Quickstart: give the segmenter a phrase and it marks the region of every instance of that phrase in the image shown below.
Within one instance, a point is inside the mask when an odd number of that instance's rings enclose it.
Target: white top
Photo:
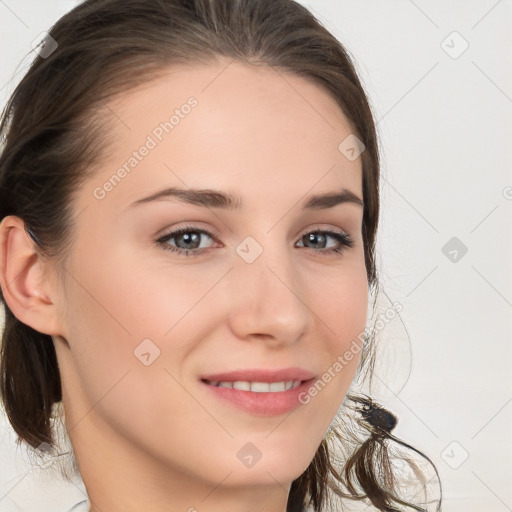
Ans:
[[[89,512],[90,505],[87,499],[79,502],[74,505],[66,512]]]

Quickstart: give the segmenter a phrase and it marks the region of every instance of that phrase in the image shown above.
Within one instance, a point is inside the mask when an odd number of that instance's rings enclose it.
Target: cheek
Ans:
[[[103,252],[101,260],[97,258],[100,243],[91,241],[76,249],[75,259],[71,262],[66,290],[68,307],[67,322],[67,332],[74,362],[82,385],[88,394],[88,400],[93,403],[104,394],[106,390],[127,372],[131,372],[129,380],[140,378],[143,382],[161,378],[168,383],[172,379],[165,371],[166,367],[178,378],[182,361],[195,345],[202,325],[210,327],[209,323],[214,314],[213,302],[206,296],[225,271],[200,270],[200,266],[169,266],[163,258],[151,262],[133,250],[117,244]]]
[[[305,287],[310,291],[307,304],[316,320],[316,336],[319,340],[311,357],[315,358],[317,354],[321,354],[321,362],[319,366],[322,370],[318,378],[300,399],[303,404],[311,406],[311,411],[315,413],[311,419],[310,426],[323,433],[328,427],[342,403],[353,380],[362,354],[362,342],[366,327],[368,307],[368,285],[365,267],[354,260],[345,266],[323,272],[310,273]],[[316,414],[320,409],[323,414]]]
[[[322,305],[323,318],[329,327],[329,364],[322,380],[335,383],[333,387],[338,389],[337,399],[342,401],[355,375],[362,353],[362,345],[367,321],[368,303],[368,287],[366,273],[364,267],[357,272],[353,272],[340,277],[338,282],[331,286]]]
[[[77,249],[78,255],[70,272],[68,301],[74,309],[72,321],[87,325],[106,341],[101,343],[106,351],[108,345],[133,349],[145,338],[162,338],[189,312],[211,286],[212,276],[203,280],[198,271],[183,269],[178,266],[164,268],[163,259],[156,261],[150,261],[131,247],[116,247],[101,251],[99,246],[96,251]],[[100,259],[92,254],[103,254]],[[91,258],[86,257],[88,252],[92,253]]]
[[[67,330],[73,363],[63,368],[68,389],[72,389],[73,417],[69,417],[72,425],[90,413],[94,403],[94,411],[116,431],[137,442],[149,432],[156,432],[164,438],[169,427],[188,410],[192,408],[195,416],[204,420],[204,413],[177,382],[182,380],[179,371],[183,360],[193,344],[190,340],[194,320],[193,307],[213,284],[197,282],[193,285],[176,270],[174,280],[162,281],[162,272],[147,267],[125,255],[105,253],[100,262],[87,257],[87,251],[79,252],[80,256],[69,269],[70,277],[66,287],[68,303]],[[172,434],[185,437],[181,444],[186,445],[186,428]],[[187,456],[185,452],[181,454],[184,461]]]
[[[348,348],[352,340],[364,332],[367,320],[368,304],[368,286],[365,266],[358,261],[354,261],[341,268],[331,269],[327,272],[312,274],[306,277],[310,300],[309,306],[317,320],[318,329],[322,328],[328,341],[329,349],[332,354],[338,354]]]

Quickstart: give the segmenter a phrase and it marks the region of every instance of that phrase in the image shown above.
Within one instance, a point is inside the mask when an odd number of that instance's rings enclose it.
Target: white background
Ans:
[[[444,512],[486,511],[497,512],[512,510],[512,384],[509,370],[512,364],[512,96],[512,2],[508,0],[453,1],[399,0],[301,0],[351,52],[373,105],[381,143],[382,161],[382,204],[378,251],[381,286],[388,300],[402,303],[401,318],[383,338],[389,355],[381,357],[381,397],[399,419],[394,434],[428,454],[440,471],[444,494]],[[57,512],[84,498],[80,488],[71,484],[45,482],[25,461],[23,450],[16,450],[11,428],[2,419],[0,455],[0,511]],[[0,99],[2,106],[23,72],[21,62],[31,49],[31,42],[74,5],[73,1],[0,0]],[[442,248],[454,237],[467,247],[467,253],[449,253],[454,247]]]

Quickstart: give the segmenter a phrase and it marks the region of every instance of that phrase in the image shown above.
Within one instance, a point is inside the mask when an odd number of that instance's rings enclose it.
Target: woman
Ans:
[[[379,208],[379,160],[374,122],[363,88],[343,47],[304,7],[290,0],[158,0],[87,0],[60,19],[39,49],[39,56],[12,95],[0,128],[6,138],[0,162],[0,282],[6,317],[1,356],[2,396],[8,418],[19,437],[35,448],[56,445],[50,422],[54,406],[62,404],[67,432],[89,498],[82,504],[92,511],[282,511],[333,510],[333,498],[365,500],[379,510],[427,509],[402,497],[400,472],[389,461],[389,442],[417,451],[391,435],[396,419],[368,397],[348,393],[351,383],[371,363],[373,332],[366,328],[369,295],[378,289],[374,250]],[[332,440],[344,455],[338,462]]]

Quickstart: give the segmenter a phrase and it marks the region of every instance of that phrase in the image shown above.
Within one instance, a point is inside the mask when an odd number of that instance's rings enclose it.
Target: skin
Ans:
[[[22,322],[53,337],[62,379],[66,426],[94,512],[166,511],[285,512],[291,483],[307,468],[346,395],[360,362],[358,354],[308,403],[283,415],[264,417],[245,412],[212,396],[199,382],[199,375],[236,369],[302,367],[320,376],[346,351],[366,326],[368,294],[362,235],[363,206],[347,202],[325,210],[302,210],[299,205],[307,196],[347,188],[362,199],[362,158],[350,162],[337,147],[353,130],[334,100],[321,88],[303,78],[269,68],[219,60],[216,64],[173,69],[139,88],[120,95],[103,114],[112,127],[112,148],[90,179],[81,186],[74,201],[75,222],[72,248],[59,281],[56,262],[42,258],[17,217],[6,217],[1,224],[1,283],[8,306]],[[167,199],[130,207],[131,203],[168,186],[213,189],[240,195],[245,205],[240,211],[204,207]],[[154,129],[192,96],[199,102],[102,200],[93,195],[144,142]],[[173,253],[154,243],[158,237],[189,224],[209,231],[214,238],[201,234],[202,255],[189,257]],[[316,228],[347,232],[355,242],[340,254],[324,252],[340,243],[333,238],[320,239],[317,247],[304,236]],[[147,367],[133,354],[144,338],[152,340],[161,354]],[[256,260],[248,264],[235,250],[250,235],[264,250]],[[250,441],[263,454],[256,464],[247,468],[236,455]],[[182,239],[167,240],[168,245],[187,247]]]

